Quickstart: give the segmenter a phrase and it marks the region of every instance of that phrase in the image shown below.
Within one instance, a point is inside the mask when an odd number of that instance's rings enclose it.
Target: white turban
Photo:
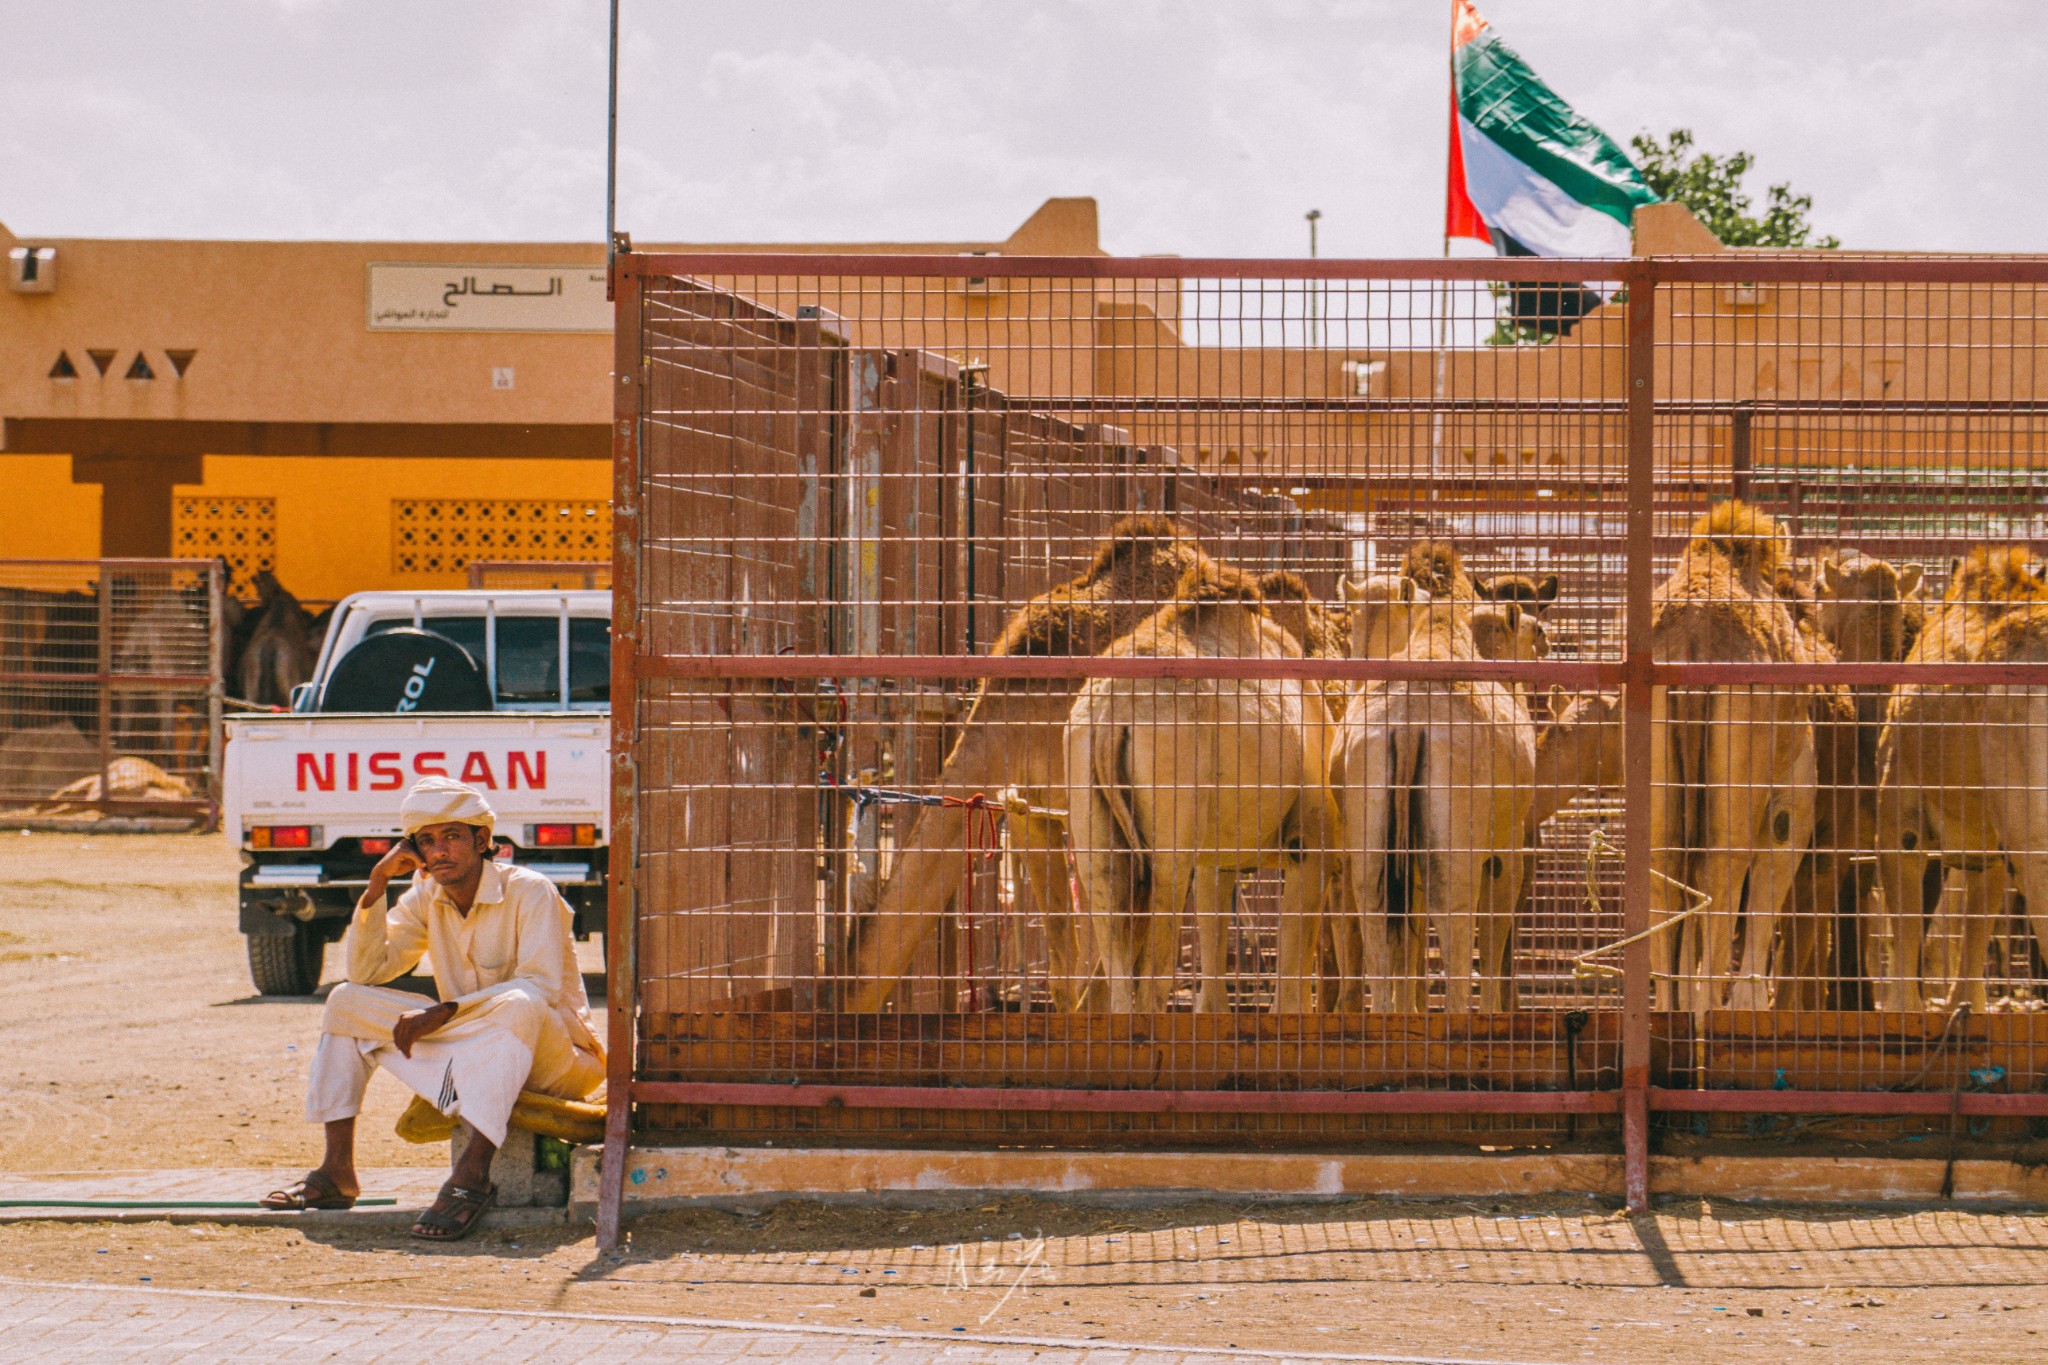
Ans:
[[[407,837],[427,826],[451,822],[479,826],[488,831],[494,828],[495,812],[480,792],[468,785],[443,776],[428,776],[422,778],[402,800],[400,815]]]

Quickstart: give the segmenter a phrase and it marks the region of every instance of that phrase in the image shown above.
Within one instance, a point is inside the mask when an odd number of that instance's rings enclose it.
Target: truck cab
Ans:
[[[401,836],[398,802],[420,776],[439,773],[483,789],[497,813],[498,859],[540,872],[555,883],[574,913],[578,938],[603,930],[608,902],[610,593],[602,591],[453,591],[356,593],[338,604],[310,680],[295,689],[289,711],[230,717],[225,764],[224,825],[241,847],[240,926],[247,939],[252,978],[263,994],[305,994],[317,989],[325,945],[341,937],[374,864]],[[380,677],[407,648],[428,650],[437,687],[457,673],[463,709],[439,709],[410,676]]]

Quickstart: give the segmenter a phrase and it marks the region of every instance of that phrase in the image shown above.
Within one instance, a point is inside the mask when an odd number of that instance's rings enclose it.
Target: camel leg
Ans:
[[[1133,1012],[1136,1007],[1133,983],[1137,947],[1129,932],[1136,915],[1145,865],[1143,857],[1124,845],[1114,814],[1088,784],[1076,781],[1069,786],[1068,821],[1080,898],[1073,917],[1077,959],[1089,963],[1090,984],[1076,1004],[1089,1011]],[[1089,772],[1086,766],[1072,765],[1070,772]]]
[[[1279,1013],[1300,1013],[1310,1010],[1310,984],[1318,972],[1323,924],[1327,922],[1320,904],[1329,887],[1325,861],[1320,854],[1309,853],[1290,859],[1284,867],[1278,931],[1277,973],[1274,1010]],[[1322,1006],[1327,1012],[1332,995],[1326,988]]]
[[[1427,923],[1435,925],[1442,955],[1445,978],[1445,1008],[1454,1013],[1470,1013],[1474,1003],[1474,953],[1482,891],[1488,879],[1486,865],[1492,855],[1478,849],[1461,849],[1432,855],[1429,862],[1442,869],[1442,875],[1431,878]]]
[[[1346,791],[1349,846],[1345,860],[1349,893],[1348,916],[1357,950],[1359,982],[1371,989],[1371,1008],[1387,1013],[1400,1007],[1395,994],[1394,959],[1398,926],[1394,921],[1387,896],[1390,859],[1385,845],[1390,795],[1385,785],[1388,769],[1382,757],[1385,737],[1380,733],[1360,747],[1364,756],[1363,785]],[[1344,935],[1338,937],[1340,965],[1344,954]]]
[[[1753,860],[1750,850],[1725,847],[1717,843],[1701,854],[1695,863],[1699,891],[1710,898],[1706,907],[1686,920],[1681,929],[1683,944],[1679,966],[1684,996],[1683,1007],[1699,1013],[1721,1007],[1723,987],[1733,968],[1733,949],[1745,880]]]
[[[1780,1008],[1818,1010],[1827,1008],[1830,968],[1835,951],[1832,891],[1836,888],[1835,855],[1810,849],[1799,865],[1772,958],[1772,975],[1778,986],[1775,999]]]
[[[1878,792],[1877,864],[1888,948],[1882,980],[1875,979],[1875,956],[1866,960],[1865,971],[1874,977],[1878,1008],[1895,1012],[1917,1012],[1924,1009],[1925,885],[1930,863],[1928,830],[1918,802],[1910,800],[1888,777]]]
[[[1711,698],[1706,743],[1703,837],[1699,890],[1712,898],[1710,906],[1687,923],[1698,924],[1691,1009],[1703,1011],[1720,1007],[1723,983],[1738,970],[1733,947],[1744,906],[1745,881],[1754,881],[1758,864],[1777,843],[1773,826],[1781,805],[1774,801],[1779,728],[1768,700],[1752,689],[1716,689]],[[1753,898],[1748,943],[1757,943],[1757,909],[1769,915],[1766,933],[1775,930],[1775,918],[1795,864],[1785,870],[1786,881],[1771,886],[1771,898]],[[1730,989],[1731,1002],[1754,1000],[1754,991]],[[1771,944],[1766,936],[1761,947],[1766,955]],[[1810,773],[1811,744],[1805,750]],[[1791,815],[1783,821],[1788,836]]]
[[[966,824],[962,811],[948,808],[924,809],[905,837],[906,846],[897,856],[894,874],[883,887],[874,912],[860,928],[845,1007],[850,1012],[878,1012],[910,968],[923,942],[935,931],[964,877]]]
[[[2024,899],[2027,921],[2035,943],[2048,955],[2048,842],[2028,844],[2026,852],[2013,855],[2021,895]]]
[[[893,874],[881,889],[873,916],[860,928],[853,955],[852,980],[843,984],[842,1008],[852,1012],[879,1012],[909,969],[923,943],[935,933],[965,876],[967,828],[965,813],[957,808],[919,808],[907,829],[901,831]],[[1000,755],[993,753],[988,728],[970,723],[955,745],[933,787],[937,790],[961,792],[981,789],[991,778],[1007,776]]]
[[[1134,1008],[1141,1012],[1158,1013],[1166,1011],[1173,990],[1183,916],[1197,872],[1196,862],[1191,841],[1180,841],[1180,846],[1170,853],[1155,853],[1152,858],[1152,876],[1148,906],[1131,934],[1136,945],[1131,973]]]
[[[1498,853],[1501,863],[1499,876],[1483,870],[1480,890],[1478,936],[1482,1008],[1502,1013],[1514,1008],[1517,998],[1511,973],[1514,927],[1524,885],[1529,879],[1531,857],[1526,851]]]
[[[1650,923],[1657,926],[1671,921],[1688,903],[1678,887],[1688,881],[1688,851],[1682,846],[1683,806],[1689,795],[1674,770],[1673,747],[1676,737],[1669,720],[1668,690],[1660,686],[1652,691],[1652,803],[1646,823],[1654,873],[1649,886]],[[1651,1003],[1654,1008],[1677,1008],[1683,981],[1688,977],[1690,935],[1683,920],[1676,926],[1650,937],[1651,962],[1669,979],[1651,981]],[[1633,812],[1628,838],[1645,837],[1636,831]]]
[[[1769,1009],[1772,1003],[1771,961],[1777,929],[1786,902],[1812,836],[1814,813],[1811,780],[1813,762],[1810,749],[1795,772],[1792,786],[1785,800],[1772,802],[1758,838],[1761,849],[1749,872],[1746,907],[1747,925],[1741,973],[1729,992],[1731,1009]]]
[[[1936,940],[1948,950],[1938,978],[1945,983],[1945,999],[1950,1010],[1965,1002],[1975,1010],[1982,1010],[1987,1003],[1987,975],[1991,940],[2003,917],[2009,880],[2002,865],[1993,866],[1945,877],[1937,915]]]
[[[1334,884],[1328,893],[1339,901],[1339,912],[1329,920],[1334,937],[1338,980],[1331,999],[1334,1003],[1326,1007],[1345,1014],[1360,1014],[1366,1011],[1364,949],[1360,923],[1350,906],[1348,885]]]
[[[1197,938],[1197,985],[1194,1008],[1202,1013],[1225,1012],[1230,1008],[1227,969],[1229,933],[1237,879],[1234,872],[1212,865],[1197,868],[1193,877],[1193,915]]]
[[[1040,910],[1048,949],[1048,984],[1053,1009],[1070,1013],[1082,1008],[1096,970],[1084,944],[1085,934],[1077,920],[1069,880],[1070,875],[1063,828],[1051,822],[1021,817],[1010,822],[1012,844],[1021,878]]]

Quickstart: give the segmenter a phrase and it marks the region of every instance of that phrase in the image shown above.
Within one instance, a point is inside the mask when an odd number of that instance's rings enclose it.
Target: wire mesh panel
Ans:
[[[216,561],[144,560],[62,561],[0,560],[0,825],[88,826],[110,820],[206,823],[217,811],[223,650],[221,564]]]
[[[1950,1141],[2029,1136],[2020,1114],[2048,1088],[2048,1023],[2038,967],[2048,867],[2048,679],[2038,667],[2048,615],[2048,447],[2043,444],[2043,274],[2037,262],[1866,262],[1846,279],[1782,264],[1740,281],[1709,263],[1677,263],[1661,290],[1658,460],[1719,501],[1671,505],[1661,517],[1656,651],[1661,659],[1750,665],[1669,687],[1655,713],[1657,918],[1674,920],[1653,955],[1658,993],[1698,1020],[1674,1139],[1836,1137],[1872,1142],[1946,1131]],[[1758,1095],[1822,1091],[1827,1117],[1770,1107]],[[1774,664],[1787,683],[1759,685]]]
[[[2039,931],[2048,928],[2048,684],[2043,629],[2040,263],[1743,256],[1694,260],[1329,263],[717,256],[621,258],[619,576],[632,705],[621,707],[620,925],[633,935],[631,1066],[617,1076],[639,1132],[769,1139],[1307,1146],[1359,1139],[1624,1146],[1631,1203],[1646,1198],[1649,1141],[1744,1141],[1810,1129],[1768,1115],[1826,1114],[1838,1135],[1977,1121],[1997,1138],[2047,1108]],[[1514,320],[1558,290],[1587,303],[1575,324],[1533,336]]]
[[[1570,348],[1484,348],[1498,306],[1484,279],[1081,276],[1005,264],[980,277],[868,270],[777,278],[668,260],[637,262],[638,452],[638,540],[637,910],[642,1078],[699,1102],[651,1107],[652,1128],[1094,1142],[1317,1142],[1343,1135],[1556,1139],[1613,1122],[1621,1037],[1618,982],[1578,962],[1614,921],[1615,773],[1581,772],[1620,717],[1589,692],[1570,751],[1542,749],[1566,820],[1547,836],[1531,818],[1551,683],[1584,689],[1618,661],[1619,561],[1600,541],[1624,494],[1618,331],[1587,328]],[[1420,1114],[1388,1100],[1418,1093],[1457,1097]]]

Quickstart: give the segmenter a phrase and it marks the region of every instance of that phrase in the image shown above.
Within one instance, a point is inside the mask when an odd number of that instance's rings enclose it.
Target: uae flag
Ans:
[[[1578,257],[1626,256],[1630,253],[1633,209],[1659,200],[1625,152],[1548,87],[1491,28],[1469,0],[1455,0],[1452,39],[1453,76],[1446,235],[1489,242],[1500,254]],[[1510,301],[1515,319],[1548,331],[1564,330],[1600,297],[1585,290],[1553,286],[1513,286]]]

